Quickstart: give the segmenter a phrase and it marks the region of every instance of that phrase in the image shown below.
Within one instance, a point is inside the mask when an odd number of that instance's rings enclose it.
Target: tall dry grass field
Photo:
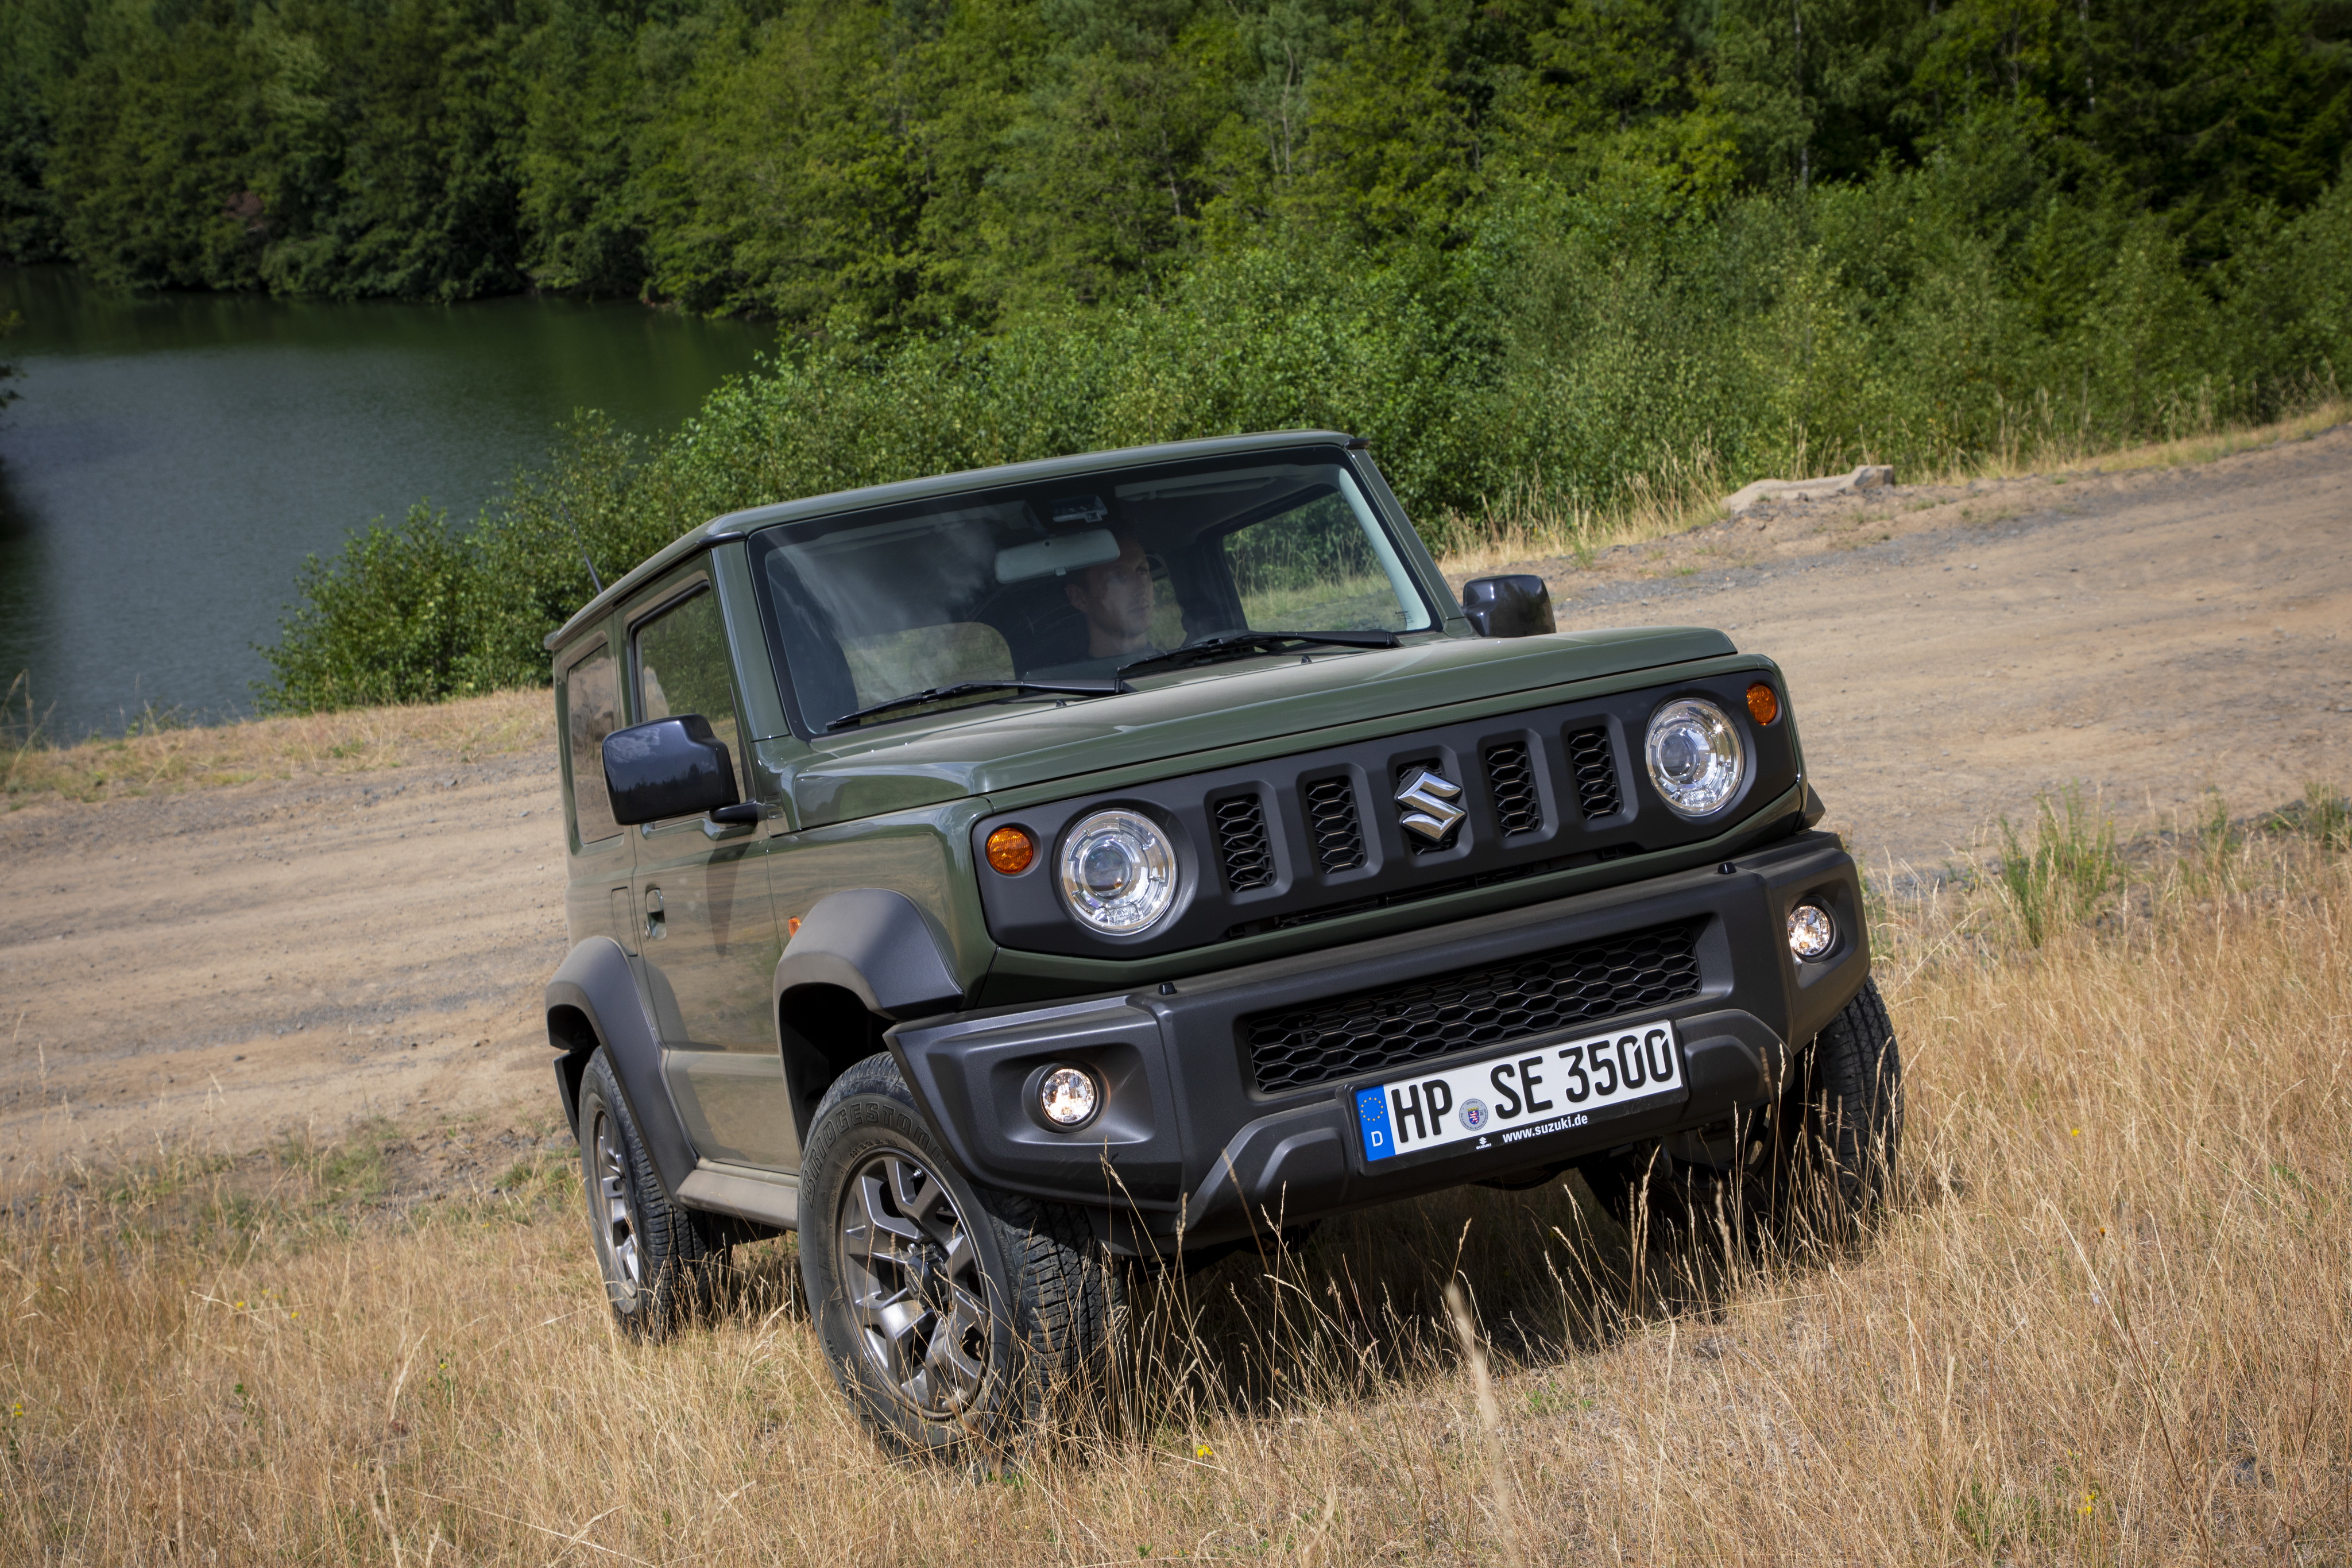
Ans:
[[[1636,1250],[1573,1182],[1523,1195],[1479,1189],[1337,1223],[1293,1254],[1229,1260],[1188,1281],[1137,1290],[1124,1423],[1069,1433],[990,1475],[890,1463],[847,1415],[792,1297],[789,1244],[748,1249],[734,1309],[667,1345],[626,1343],[609,1331],[562,1156],[536,1155],[493,1193],[441,1201],[396,1222],[370,1218],[367,1151],[299,1151],[229,1167],[174,1156],[139,1176],[71,1182],[4,1221],[0,1552],[21,1563],[1108,1563],[1171,1558],[1326,1563],[2347,1563],[2352,1549],[2352,877],[2336,836],[2209,834],[2091,874],[2067,862],[1888,913],[1880,967],[1909,1066],[1905,1181],[1881,1228],[1856,1246],[1771,1252],[1677,1239]],[[1476,1332],[1458,1335],[1441,1298],[1455,1281]],[[2018,901],[2049,901],[2030,943]]]

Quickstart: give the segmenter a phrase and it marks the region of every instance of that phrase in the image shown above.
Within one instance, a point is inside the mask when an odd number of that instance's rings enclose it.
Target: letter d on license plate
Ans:
[[[1660,1021],[1564,1044],[1523,1049],[1470,1064],[1360,1089],[1356,1097],[1365,1158],[1371,1162],[1474,1140],[1476,1148],[1498,1148],[1585,1124],[1595,1112],[1676,1093],[1686,1088],[1681,1050],[1672,1023]]]

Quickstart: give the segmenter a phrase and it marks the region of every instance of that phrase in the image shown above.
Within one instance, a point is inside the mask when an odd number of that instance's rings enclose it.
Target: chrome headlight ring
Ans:
[[[1748,775],[1748,749],[1739,729],[1721,706],[1702,698],[1679,698],[1663,705],[1650,720],[1643,751],[1650,780],[1669,808],[1685,818],[1696,819],[1719,811],[1738,795]]]
[[[1129,936],[1142,932],[1164,918],[1175,905],[1179,879],[1177,855],[1168,833],[1136,810],[1116,808],[1092,812],[1078,821],[1065,837],[1057,859],[1058,880],[1066,909],[1082,926],[1106,936]]]

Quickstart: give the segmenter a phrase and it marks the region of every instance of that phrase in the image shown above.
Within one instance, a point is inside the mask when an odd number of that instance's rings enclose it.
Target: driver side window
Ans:
[[[737,787],[747,800],[751,794],[731,677],[731,662],[718,600],[706,582],[637,627],[633,637],[636,723],[697,713],[708,720],[718,738],[726,745],[738,773]]]

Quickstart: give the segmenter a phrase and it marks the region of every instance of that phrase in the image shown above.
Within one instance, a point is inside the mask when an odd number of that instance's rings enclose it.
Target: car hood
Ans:
[[[800,826],[808,827],[1150,763],[1181,761],[1182,772],[1232,762],[1234,748],[1268,747],[1319,730],[1392,717],[1406,728],[1422,711],[1463,702],[1612,676],[1738,652],[1723,632],[1697,627],[1580,631],[1510,640],[1439,638],[1393,649],[1341,653],[1318,650],[1311,661],[1259,659],[1212,667],[1118,696],[964,709],[831,737],[811,747],[769,742],[762,758],[784,779]]]

